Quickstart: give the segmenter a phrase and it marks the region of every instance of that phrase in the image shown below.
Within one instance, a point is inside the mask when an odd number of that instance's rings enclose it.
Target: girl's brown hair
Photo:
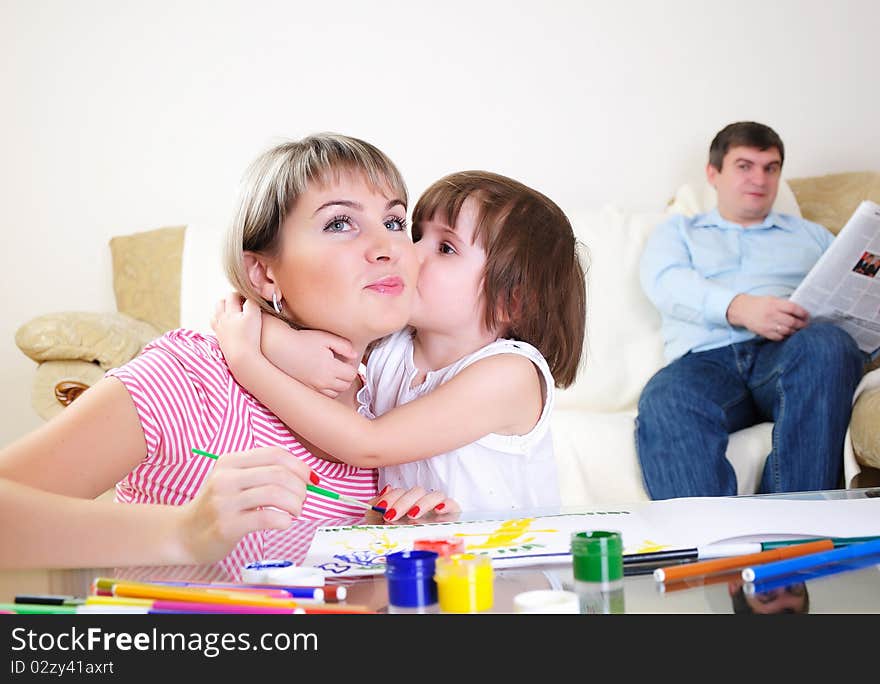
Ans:
[[[546,359],[558,387],[569,387],[575,380],[583,350],[586,306],[585,273],[572,227],[564,212],[548,197],[519,182],[504,176],[484,171],[466,171],[448,175],[431,185],[418,200],[413,213],[413,240],[421,239],[421,223],[430,219],[454,226],[466,199],[473,198],[477,205],[477,223],[473,237],[487,252],[483,286],[486,303],[485,324],[490,329],[504,330],[504,336],[524,341],[536,347]]]

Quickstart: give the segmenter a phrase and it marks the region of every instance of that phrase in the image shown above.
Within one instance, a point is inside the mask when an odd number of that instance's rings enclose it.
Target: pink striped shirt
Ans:
[[[320,478],[321,486],[365,501],[376,494],[376,471],[323,460],[311,454],[279,419],[234,380],[215,338],[180,328],[167,333],[148,344],[140,355],[125,365],[106,372],[123,383],[134,401],[145,434],[147,457],[116,486],[116,500],[125,503],[182,504],[192,499],[210,471],[214,461],[190,452],[193,447],[220,454],[267,446],[280,446],[307,464]],[[304,503],[300,521],[284,531],[267,530],[246,535],[223,564],[228,572],[236,574],[245,563],[260,559],[283,558],[299,563],[305,555],[317,525],[307,521],[360,517],[364,511],[353,505],[310,494]]]

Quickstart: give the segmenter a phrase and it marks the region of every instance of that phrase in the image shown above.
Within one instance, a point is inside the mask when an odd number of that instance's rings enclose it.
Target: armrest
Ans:
[[[145,344],[159,335],[159,331],[150,324],[119,313],[63,312],[40,316],[26,323],[17,330],[15,337],[16,344],[28,357],[38,362],[76,360],[96,363],[104,370],[122,365],[138,354]]]
[[[49,420],[60,412],[84,391],[99,381],[105,373],[97,364],[78,360],[68,360],[66,361],[48,361],[40,363],[34,376],[31,394],[31,404],[36,413],[45,420]]]
[[[859,464],[874,468],[880,468],[880,386],[863,392],[859,396],[854,405],[850,425],[851,436],[854,455]]]

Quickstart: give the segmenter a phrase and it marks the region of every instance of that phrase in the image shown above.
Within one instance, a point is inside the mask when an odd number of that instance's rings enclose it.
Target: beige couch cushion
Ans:
[[[35,361],[62,361],[77,360],[96,363],[104,370],[124,364],[136,355],[146,343],[158,336],[160,332],[150,324],[120,313],[62,312],[37,317],[22,325],[16,333],[15,342],[22,352]]]
[[[823,225],[836,235],[856,209],[861,201],[866,200],[880,202],[880,172],[851,172],[788,180],[796,197],[804,218]]]
[[[118,311],[137,319],[149,322],[161,332],[179,327],[182,254],[186,226],[177,226],[156,229],[112,238],[110,244],[112,257],[114,290]]]

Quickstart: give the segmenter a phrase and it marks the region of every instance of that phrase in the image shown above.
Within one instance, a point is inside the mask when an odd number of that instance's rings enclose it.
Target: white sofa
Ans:
[[[671,213],[695,214],[715,207],[715,191],[703,180],[683,185],[667,208],[653,212],[631,213],[609,205],[597,212],[569,212],[577,237],[589,252],[587,327],[584,365],[574,385],[558,393],[552,426],[560,476],[562,500],[565,505],[601,505],[648,500],[636,452],[634,432],[639,395],[647,382],[665,363],[659,313],[643,293],[639,280],[639,261],[645,243],[652,230]],[[756,493],[771,442],[772,423],[763,423],[732,434],[727,454],[735,470],[740,494]],[[782,181],[774,209],[801,216],[796,199],[788,184]]]
[[[669,208],[635,214],[610,206],[593,211],[566,208],[579,238],[589,252],[586,358],[575,385],[558,393],[552,426],[560,475],[562,500],[565,505],[611,505],[647,499],[635,450],[634,423],[638,399],[644,384],[665,364],[659,314],[641,291],[637,272],[641,251],[649,234],[672,210],[690,214],[714,206],[714,192],[702,181],[681,186]],[[107,318],[71,312],[40,317],[23,325],[16,338],[22,351],[39,363],[31,401],[46,419],[62,410],[58,389],[73,382],[85,388],[101,376],[103,369],[125,361],[118,352],[142,345],[142,321],[161,331],[178,325],[210,332],[209,318],[217,300],[230,290],[221,267],[222,221],[191,222],[185,229],[164,229],[136,234],[117,241],[117,251],[131,253],[113,266],[119,313]],[[836,233],[860,200],[867,196],[880,200],[880,173],[855,173],[790,181],[809,218],[821,221]],[[727,454],[736,471],[739,493],[754,493],[770,446],[772,424],[766,423],[733,434]],[[880,463],[877,432],[879,406],[862,412],[861,426],[846,443],[845,486],[860,486],[856,479],[862,464]],[[789,185],[782,182],[776,208],[787,213],[802,213]],[[177,288],[169,272],[180,273],[179,310],[172,291]],[[880,370],[865,377],[880,386]],[[871,456],[868,461],[852,448],[859,445]],[[182,234],[182,248],[171,238]]]

